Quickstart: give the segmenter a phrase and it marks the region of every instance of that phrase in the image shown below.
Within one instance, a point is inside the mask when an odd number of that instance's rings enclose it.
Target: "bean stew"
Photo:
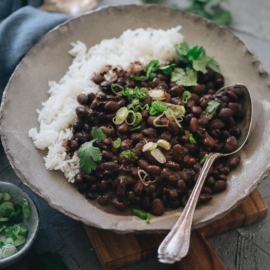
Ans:
[[[165,68],[172,67],[170,72],[166,72],[161,68],[137,71],[133,73],[129,73],[122,70],[114,69],[116,76],[113,80],[105,80],[110,69],[95,75],[91,80],[101,88],[99,93],[80,94],[76,99],[80,105],[76,109],[77,119],[73,125],[73,138],[68,142],[69,152],[73,153],[82,148],[86,142],[91,142],[91,146],[100,151],[100,160],[96,151],[96,162],[90,171],[81,166],[81,170],[75,177],[75,182],[80,193],[84,195],[87,200],[97,200],[100,205],[105,206],[109,204],[119,211],[124,211],[130,206],[146,211],[158,216],[162,215],[166,209],[175,209],[185,205],[191,193],[205,159],[210,152],[228,153],[237,149],[237,140],[242,133],[238,125],[244,116],[240,101],[243,96],[241,89],[236,86],[227,88],[217,94],[217,90],[224,86],[224,77],[219,73],[208,67],[205,73],[197,72],[197,83],[193,86],[185,86],[172,79],[172,72],[175,62]],[[240,164],[240,155],[235,155],[228,158],[221,158],[214,163],[207,177],[200,195],[198,204],[205,204],[211,200],[213,194],[224,191],[227,186],[228,174]]]

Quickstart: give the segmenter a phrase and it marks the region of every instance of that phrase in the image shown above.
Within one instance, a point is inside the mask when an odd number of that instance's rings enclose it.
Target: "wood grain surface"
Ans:
[[[244,202],[223,218],[212,223],[202,228],[192,232],[190,248],[188,255],[180,261],[179,265],[181,270],[220,270],[227,269],[206,240],[206,238],[215,236],[261,220],[265,218],[267,214],[267,207],[258,190],[254,190],[247,198]],[[104,270],[114,270],[133,263],[142,261],[157,255],[157,249],[166,234],[128,234],[124,235],[116,234],[112,232],[93,228],[85,226],[86,232],[102,265]]]

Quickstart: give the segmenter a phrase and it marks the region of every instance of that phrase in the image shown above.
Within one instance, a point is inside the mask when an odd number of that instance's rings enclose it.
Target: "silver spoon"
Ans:
[[[223,156],[231,155],[235,153],[241,149],[244,145],[248,137],[250,131],[252,119],[252,104],[250,94],[248,90],[244,84],[240,84],[233,85],[221,88],[216,94],[222,91],[227,91],[228,88],[235,87],[239,87],[243,92],[244,96],[241,100],[241,104],[245,114],[244,118],[238,126],[239,126],[242,132],[241,136],[238,140],[238,148],[234,151],[230,153],[222,154],[224,153],[210,153],[205,162],[202,168],[193,190],[184,209],[176,223],[169,233],[160,245],[158,249],[158,257],[160,262],[167,263],[173,263],[176,261],[180,261],[188,253],[190,242],[190,238],[193,218],[197,202],[206,177],[208,172],[216,158]]]

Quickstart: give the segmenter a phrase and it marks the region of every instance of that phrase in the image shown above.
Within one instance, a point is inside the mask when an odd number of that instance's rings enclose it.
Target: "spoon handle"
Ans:
[[[200,173],[193,190],[183,211],[176,223],[169,233],[160,245],[158,249],[158,257],[160,262],[167,263],[173,263],[176,261],[180,261],[187,253],[189,249],[192,223],[195,210],[198,199],[206,177],[209,170],[215,159],[223,155],[219,153],[210,153],[203,166]]]

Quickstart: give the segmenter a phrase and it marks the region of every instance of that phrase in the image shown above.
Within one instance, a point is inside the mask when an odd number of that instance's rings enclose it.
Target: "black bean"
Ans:
[[[75,182],[78,183],[82,183],[84,181],[83,176],[83,174],[81,173],[77,173],[75,176]]]
[[[133,189],[135,193],[136,193],[140,195],[142,194],[144,186],[142,182],[141,181],[137,181]]]
[[[89,93],[87,96],[88,98],[88,103],[91,104],[96,97],[97,96],[93,93]]]
[[[202,193],[206,193],[211,195],[212,193],[212,192],[211,188],[207,187],[208,186],[203,186],[202,191]]]
[[[75,110],[78,117],[81,118],[85,117],[88,113],[83,107],[77,107],[76,110]]]
[[[184,92],[185,88],[181,85],[176,85],[172,86],[170,90],[169,89],[169,93],[171,94],[171,96],[175,97],[179,96]]]
[[[237,141],[235,137],[234,136],[230,136],[226,141],[224,146],[224,150],[229,153],[235,151],[237,148]]]
[[[84,105],[88,104],[89,100],[88,101],[88,96],[84,94],[81,94],[77,96],[77,99],[78,103],[82,104],[80,105]]]
[[[227,93],[227,94],[231,101],[237,102],[238,101],[238,97],[234,92],[229,90]]]
[[[184,180],[183,179],[179,179],[177,182],[177,190],[181,193],[186,193],[187,191],[186,184]]]
[[[216,181],[213,187],[212,188],[212,189],[214,193],[218,193],[223,191],[225,190],[227,186],[227,182],[221,180],[217,180],[219,181]]]
[[[97,84],[98,84],[102,83],[105,79],[104,76],[103,76],[99,74],[97,75],[95,75],[92,79],[93,82]]]
[[[153,138],[157,136],[156,129],[152,128],[146,128],[148,129],[144,129],[142,132],[143,135],[149,138]]]
[[[216,119],[212,120],[209,124],[209,128],[212,129],[222,129],[225,125],[223,121],[219,119]]]
[[[79,143],[75,140],[71,140],[69,143],[70,150],[73,152],[77,151],[80,147]]]
[[[195,116],[200,116],[202,113],[202,108],[199,106],[193,106],[192,108],[191,106],[191,111],[194,115]]]
[[[107,113],[113,113],[117,111],[120,107],[120,106],[117,102],[113,101],[108,101],[108,103],[106,103],[104,107],[104,111]]]
[[[81,131],[83,128],[83,123],[81,122],[74,122],[73,126],[73,130],[76,132]]]
[[[134,142],[138,142],[142,140],[143,138],[143,137],[142,133],[133,133],[130,135],[130,139]]]
[[[233,111],[231,109],[227,108],[222,108],[219,113],[218,116],[220,118],[223,120],[227,120],[228,119],[233,115]]]
[[[152,206],[152,213],[157,216],[161,216],[165,211],[165,208],[163,202],[159,199],[155,199],[154,201],[153,199]]]
[[[122,124],[118,126],[117,127],[117,131],[120,133],[126,133],[128,130],[128,125],[125,123]]]
[[[241,158],[238,154],[237,156],[234,156],[230,158],[228,163],[230,168],[233,169],[234,169],[239,165]]]
[[[192,117],[194,118],[191,118],[189,126],[190,127],[190,131],[194,133],[197,132],[198,128],[198,119],[196,117]]]
[[[199,199],[201,203],[205,203],[209,202],[212,198],[212,196],[210,194],[206,193],[201,193],[199,197]]]
[[[149,174],[158,175],[161,173],[161,168],[159,166],[153,165],[149,165],[146,169],[146,170]]]

